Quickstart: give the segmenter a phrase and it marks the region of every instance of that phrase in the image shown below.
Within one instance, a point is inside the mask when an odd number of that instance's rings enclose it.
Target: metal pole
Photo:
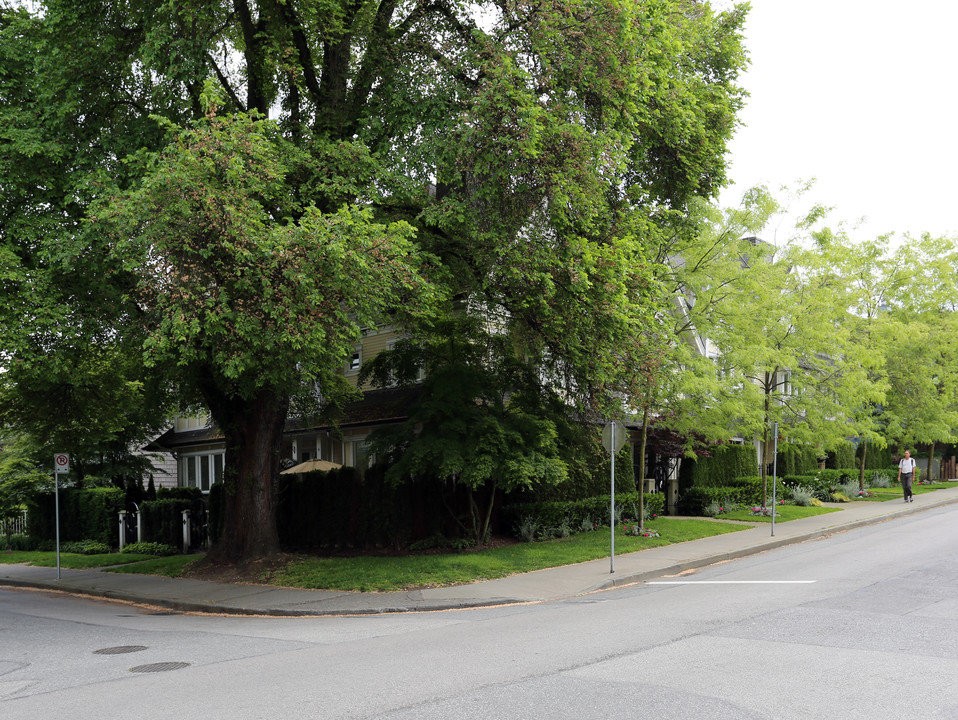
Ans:
[[[771,528],[771,536],[775,536],[775,520],[777,504],[776,499],[777,473],[777,449],[778,423],[777,421],[773,423],[774,442],[773,449],[773,502]]]
[[[615,573],[614,567],[615,545],[614,537],[615,533],[615,511],[614,513],[615,502],[614,498],[615,488],[615,421],[611,425],[611,440],[610,444],[611,466],[611,484],[610,507],[610,526],[611,542],[610,565],[610,573]]]
[[[55,522],[57,574],[57,580],[61,581],[60,541],[59,512],[59,490],[58,479],[59,475],[58,470],[55,466]]]

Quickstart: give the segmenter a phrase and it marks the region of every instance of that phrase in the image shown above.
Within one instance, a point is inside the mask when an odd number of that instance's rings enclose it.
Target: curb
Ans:
[[[674,564],[670,566],[610,579],[579,595],[614,589],[703,568],[719,563],[759,554],[774,549],[818,539],[863,527],[874,525],[937,508],[958,503],[958,497],[939,501],[918,507],[911,507],[876,517],[857,520],[785,538],[770,539],[766,542],[749,547]]]
[[[163,598],[149,598],[130,592],[81,587],[60,581],[34,581],[0,577],[0,586],[56,592],[82,597],[89,597],[150,607],[162,608],[179,612],[215,615],[271,617],[322,617],[435,612],[540,603],[577,597],[638,584],[663,577],[672,576],[723,562],[759,554],[767,551],[885,522],[894,519],[958,503],[958,496],[919,506],[823,528],[788,537],[772,538],[751,546],[672,564],[667,566],[614,577],[578,592],[549,598],[523,599],[503,597],[478,599],[462,598],[367,607],[319,609],[271,608],[254,608]]]

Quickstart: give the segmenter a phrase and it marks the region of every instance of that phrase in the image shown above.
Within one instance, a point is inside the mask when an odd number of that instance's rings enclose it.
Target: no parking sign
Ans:
[[[55,473],[59,474],[61,473],[69,473],[69,455],[64,453],[55,454],[54,467],[55,465]]]

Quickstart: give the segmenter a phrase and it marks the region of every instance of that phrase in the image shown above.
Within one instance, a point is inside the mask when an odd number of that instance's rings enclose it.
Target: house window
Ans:
[[[189,487],[196,487],[207,493],[213,483],[222,481],[223,477],[224,459],[223,453],[209,454],[181,455],[179,459],[179,485]]]
[[[371,450],[370,445],[366,440],[351,442],[353,451],[353,465],[358,471],[365,472],[375,461],[375,457]]]
[[[357,348],[352,353],[347,366],[347,375],[353,375],[358,373],[362,363],[362,355],[361,348]]]

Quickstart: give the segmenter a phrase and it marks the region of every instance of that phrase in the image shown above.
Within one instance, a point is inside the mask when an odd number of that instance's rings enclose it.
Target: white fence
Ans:
[[[0,524],[0,530],[4,536],[9,532],[12,534],[25,534],[26,528],[27,513],[24,510],[21,516],[1,521]]]

